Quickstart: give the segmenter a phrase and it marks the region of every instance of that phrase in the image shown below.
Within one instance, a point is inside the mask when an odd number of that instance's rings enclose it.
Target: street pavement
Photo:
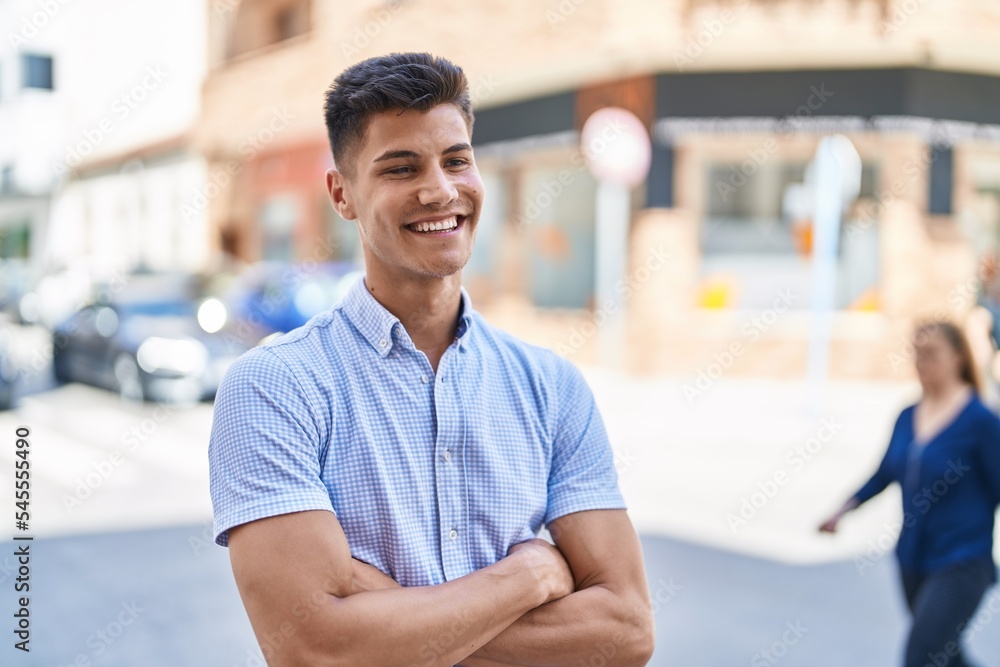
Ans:
[[[36,540],[32,547],[32,639],[30,656],[15,652],[7,640],[0,652],[0,664],[57,667],[92,664],[110,667],[261,667],[263,663],[232,579],[226,551],[203,542],[203,524],[175,527]],[[649,665],[715,667],[778,665],[793,667],[883,667],[898,664],[906,623],[891,559],[882,559],[861,577],[849,560],[816,565],[789,565],[659,536],[645,535],[643,543],[657,626],[657,650]],[[1000,650],[1000,591],[994,590],[983,604],[969,641],[970,653],[983,666],[996,665]],[[12,575],[8,562],[0,572],[0,586],[9,587]]]
[[[871,473],[883,452],[895,415],[916,393],[906,383],[833,383],[823,403],[807,402],[808,390],[797,382],[721,378],[693,393],[688,378],[642,379],[585,368],[613,443],[622,489],[642,539],[656,615],[658,646],[652,665],[780,665],[873,667],[897,664],[906,624],[891,551],[899,519],[898,494],[888,491],[845,520],[837,536],[818,535],[815,526]],[[230,573],[227,552],[211,543],[206,449],[211,420],[211,404],[183,407],[127,404],[111,393],[79,385],[46,386],[42,369],[33,378],[36,387],[11,411],[0,413],[0,485],[12,489],[13,432],[21,424],[32,430],[32,654],[25,656],[4,642],[2,665],[246,666],[262,664]],[[970,646],[981,665],[1000,664],[999,590],[992,591],[981,609]],[[0,632],[11,637],[13,606],[12,541],[0,553],[1,614],[11,625]]]

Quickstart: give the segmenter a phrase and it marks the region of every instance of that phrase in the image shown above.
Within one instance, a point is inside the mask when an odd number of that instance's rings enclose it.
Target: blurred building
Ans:
[[[136,3],[123,0],[97,0],[87,3],[42,3],[32,0],[0,1],[9,47],[2,62],[0,116],[6,139],[0,143],[0,173],[4,174],[5,197],[0,202],[0,226],[6,230],[0,257],[23,257],[40,273],[72,266],[91,274],[122,272],[142,266],[157,269],[198,269],[209,261],[209,236],[204,209],[183,207],[205,183],[203,156],[189,148],[189,134],[200,108],[201,86],[207,65],[204,4],[199,0],[165,3]]]
[[[801,374],[808,345],[812,239],[806,172],[822,137],[838,132],[849,138],[863,162],[860,196],[845,216],[839,251],[831,369],[840,377],[899,377],[910,368],[905,341],[914,317],[962,317],[974,305],[982,283],[981,260],[1000,246],[1000,50],[995,49],[1000,6],[969,0],[698,0],[649,1],[571,0],[461,3],[450,0],[372,0],[354,3],[322,3],[305,0],[218,0],[208,4],[211,66],[196,141],[209,162],[210,220],[224,246],[246,259],[357,257],[356,232],[329,209],[322,177],[330,162],[321,109],[323,91],[342,68],[365,58],[394,51],[429,50],[462,64],[469,75],[477,113],[474,142],[488,194],[475,253],[464,274],[478,306],[502,323],[579,360],[592,359],[606,314],[594,300],[596,187],[579,150],[579,129],[593,111],[608,104],[628,108],[647,124],[654,144],[650,176],[633,194],[629,266],[622,279],[628,317],[628,362],[633,369],[696,375],[722,373]]]

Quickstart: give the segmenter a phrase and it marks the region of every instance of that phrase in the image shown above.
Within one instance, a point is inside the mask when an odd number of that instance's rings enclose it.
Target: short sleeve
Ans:
[[[330,496],[320,476],[320,431],[307,395],[287,365],[270,350],[264,347],[249,351],[234,363],[221,383],[216,399],[209,448],[210,487],[213,506],[215,542],[223,547],[228,545],[228,529],[266,517],[308,510],[333,510]]]
[[[578,369],[566,360],[560,359],[557,375],[558,416],[556,420],[551,465],[548,482],[548,498],[544,524],[563,516],[578,511],[600,509],[625,509],[626,505],[619,489],[613,453],[603,422],[592,393]]]

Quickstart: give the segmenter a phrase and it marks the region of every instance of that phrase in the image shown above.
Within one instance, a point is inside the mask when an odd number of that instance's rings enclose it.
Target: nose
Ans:
[[[425,176],[419,186],[418,199],[422,205],[435,205],[444,206],[458,198],[458,192],[448,173],[439,166],[435,166],[425,172]]]

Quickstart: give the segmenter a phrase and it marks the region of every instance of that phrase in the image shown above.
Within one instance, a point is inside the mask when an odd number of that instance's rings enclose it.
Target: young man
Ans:
[[[357,221],[367,270],[343,302],[294,331],[241,357],[219,389],[209,453],[217,543],[229,547],[234,575],[252,625],[270,665],[645,665],[653,649],[653,621],[639,542],[624,509],[606,433],[591,393],[576,368],[550,351],[530,346],[488,325],[474,309],[461,285],[461,270],[469,259],[485,192],[470,148],[473,118],[465,74],[450,62],[424,54],[395,54],[362,62],[340,74],[326,95],[326,121],[336,167],[325,175],[332,205],[344,219]],[[535,538],[544,523],[556,545]]]

